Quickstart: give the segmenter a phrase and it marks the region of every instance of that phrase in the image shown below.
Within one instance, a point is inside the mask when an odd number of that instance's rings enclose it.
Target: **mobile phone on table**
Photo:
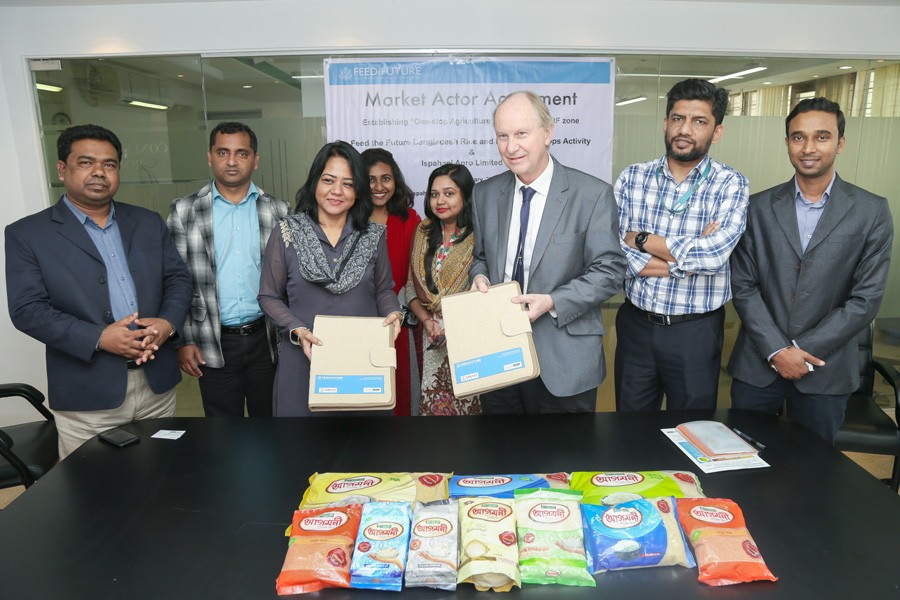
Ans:
[[[138,436],[123,429],[116,427],[100,433],[98,437],[105,442],[121,448],[139,442],[140,440]]]

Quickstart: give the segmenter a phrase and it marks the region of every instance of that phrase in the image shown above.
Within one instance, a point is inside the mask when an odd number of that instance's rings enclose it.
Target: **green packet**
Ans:
[[[570,489],[579,490],[583,493],[582,503],[608,506],[643,498],[652,498],[670,496],[678,498],[686,497],[691,498],[704,496],[699,480],[693,473],[684,471],[592,472],[572,472],[570,482]]]
[[[580,502],[583,493],[576,490],[548,489],[520,489],[515,491],[515,503],[520,570],[522,583],[596,587],[596,582],[587,567]]]

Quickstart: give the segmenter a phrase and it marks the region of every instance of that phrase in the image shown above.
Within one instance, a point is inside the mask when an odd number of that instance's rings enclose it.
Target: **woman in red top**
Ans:
[[[399,168],[391,153],[383,148],[374,148],[363,151],[362,156],[368,170],[372,201],[374,208],[370,220],[387,225],[387,244],[394,284],[395,294],[406,285],[409,268],[410,251],[414,235],[421,218],[413,208],[414,194],[407,185]],[[404,329],[396,341],[397,362],[396,377],[396,399],[395,416],[409,416],[411,403],[410,336]]]

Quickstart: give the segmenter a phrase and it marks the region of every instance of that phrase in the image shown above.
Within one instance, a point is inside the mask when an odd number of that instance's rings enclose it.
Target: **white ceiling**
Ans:
[[[624,54],[617,56],[617,97],[628,98],[643,95],[650,97],[664,93],[673,82],[685,77],[711,77],[739,71],[756,66],[766,66],[767,70],[744,78],[725,81],[721,84],[732,92],[759,88],[763,85],[781,85],[837,75],[839,66],[850,65],[855,70],[870,68],[876,57],[871,60],[853,59],[776,57],[754,56],[657,56]],[[294,56],[255,57],[251,59],[231,58],[206,59],[202,71],[196,56],[161,56],[157,57],[120,57],[105,59],[130,71],[142,72],[156,79],[200,85],[201,73],[205,76],[207,90],[221,96],[274,102],[295,99],[301,83],[290,79],[291,75],[308,71],[309,57]],[[84,5],[170,4],[178,0],[0,0],[0,7]],[[899,0],[692,0],[696,2],[745,4],[766,3],[817,5],[869,5],[900,6]],[[191,0],[195,2],[230,2],[238,0]],[[252,85],[252,91],[244,87]]]
[[[0,0],[0,7],[41,7],[45,6],[100,5],[118,5],[141,4],[170,4],[183,2],[186,0]],[[212,2],[237,1],[239,0],[189,0],[192,2]],[[262,0],[241,0],[244,1],[264,1]]]
[[[900,0],[692,0],[697,2],[732,3],[757,4],[761,3],[782,4],[830,5],[863,6],[900,6]]]
[[[88,5],[117,5],[140,4],[170,4],[182,2],[185,0],[0,0],[0,7],[26,7]],[[845,5],[849,7],[868,6],[900,6],[900,0],[692,0],[698,2],[752,4],[766,3],[777,4],[839,5]],[[261,1],[266,0],[189,0],[195,2]],[[684,1],[682,0],[658,0],[662,1]]]

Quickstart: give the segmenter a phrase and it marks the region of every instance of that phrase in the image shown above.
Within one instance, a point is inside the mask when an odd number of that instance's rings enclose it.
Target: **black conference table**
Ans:
[[[760,582],[715,589],[696,582],[697,570],[669,566],[597,574],[597,588],[526,585],[508,596],[534,598],[900,598],[900,496],[800,426],[747,411],[714,411],[516,417],[239,419],[170,418],[140,422],[126,427],[141,436],[141,442],[120,450],[93,438],[0,513],[0,599],[175,599],[276,598],[274,583],[286,552],[285,530],[313,471],[454,471],[459,474],[526,473],[589,470],[625,471],[675,469],[696,471],[708,496],[732,498],[742,507],[750,530],[778,583]],[[753,436],[767,446],[762,455],[772,468],[703,475],[659,430],[687,420],[717,418]],[[328,589],[309,596],[328,599],[385,597],[385,592]],[[418,588],[401,592],[406,597],[447,598],[448,592]],[[150,439],[160,429],[187,430],[180,440]],[[465,583],[454,594],[469,597],[479,593]]]

